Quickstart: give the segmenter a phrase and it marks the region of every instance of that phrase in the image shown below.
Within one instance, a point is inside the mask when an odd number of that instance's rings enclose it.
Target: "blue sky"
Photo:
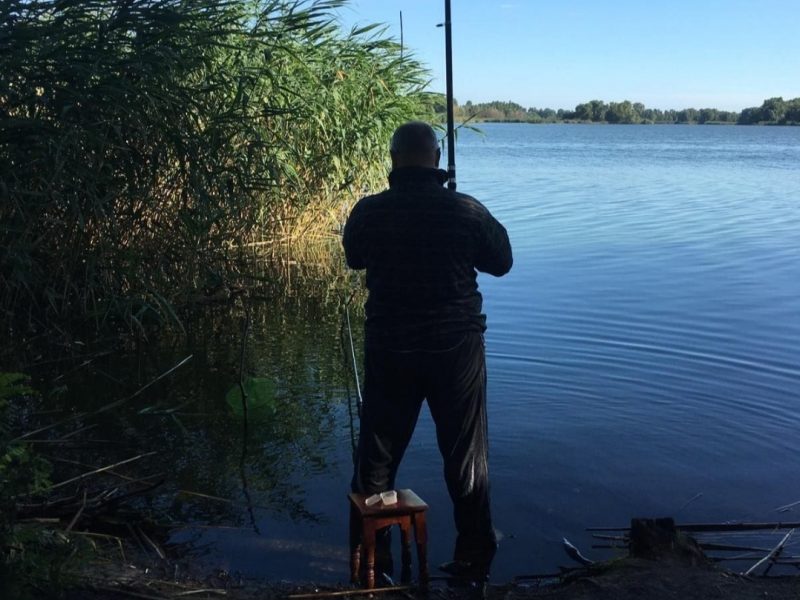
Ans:
[[[765,97],[800,97],[800,0],[662,0],[650,3],[643,0],[452,0],[455,98],[459,101],[513,100],[525,106],[573,109],[578,103],[594,99],[609,101],[631,100],[655,108],[712,107],[731,111],[761,104]],[[387,23],[391,35],[399,39],[399,12],[403,12],[404,45],[432,70],[431,90],[444,91],[444,33],[435,25],[443,20],[444,0],[352,0],[339,13],[344,27],[375,22]]]

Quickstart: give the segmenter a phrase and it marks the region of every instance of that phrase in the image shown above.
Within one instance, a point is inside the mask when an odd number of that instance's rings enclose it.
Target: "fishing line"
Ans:
[[[349,375],[344,378],[347,398],[352,455],[354,466],[356,461],[357,441],[355,422],[357,417],[360,421],[363,401],[360,385],[349,313],[349,306],[356,294],[355,287],[351,293],[349,298],[343,302],[344,310],[341,321],[340,332],[340,343],[345,370],[349,371],[352,369],[357,391],[355,402],[356,410],[353,410],[353,397],[350,386]],[[349,352],[347,341],[345,337],[349,337]]]
[[[363,398],[361,392],[361,388],[358,373],[356,356],[355,352],[352,332],[348,304],[345,304],[345,312],[350,348],[353,366],[353,371],[356,385],[358,402],[358,412],[360,418],[361,410],[363,403]]]

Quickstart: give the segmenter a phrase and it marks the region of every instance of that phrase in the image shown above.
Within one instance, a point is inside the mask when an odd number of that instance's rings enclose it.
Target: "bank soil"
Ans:
[[[703,551],[705,545],[679,529],[672,519],[634,519],[623,535],[629,549],[629,557],[594,564],[583,557],[577,549],[565,542],[567,553],[585,566],[549,576],[531,576],[507,583],[489,584],[479,588],[441,577],[434,577],[426,591],[411,586],[371,591],[359,591],[347,586],[314,586],[310,584],[258,583],[217,575],[199,580],[183,579],[180,584],[164,564],[147,569],[107,572],[98,579],[96,571],[94,582],[71,595],[70,600],[141,598],[156,600],[184,598],[228,598],[242,600],[268,599],[305,600],[372,597],[378,600],[454,600],[458,598],[497,600],[533,600],[543,598],[554,600],[635,600],[715,599],[746,600],[754,599],[800,600],[800,576],[785,575],[796,571],[784,569],[779,576],[748,576],[723,568]],[[788,534],[780,544],[749,570],[753,573],[768,573],[775,564]],[[191,567],[187,564],[182,572],[191,572]]]
[[[725,569],[712,566],[689,566],[672,561],[658,561],[634,558],[627,558],[597,565],[572,575],[561,583],[551,580],[491,584],[485,587],[485,599],[490,600],[644,600],[710,599],[742,600],[800,600],[800,576],[745,577]],[[355,594],[349,586],[316,586],[309,584],[239,582],[233,583],[222,579],[175,583],[142,573],[138,576],[77,587],[67,594],[68,600],[117,600],[146,597],[151,600],[228,598],[232,600],[288,600],[296,596],[323,598],[372,598],[376,600],[448,600],[481,598],[480,589],[434,580],[426,593],[414,588],[395,591]]]

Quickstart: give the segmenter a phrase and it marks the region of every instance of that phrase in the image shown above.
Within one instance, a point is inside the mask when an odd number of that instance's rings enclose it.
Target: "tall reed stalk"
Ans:
[[[375,25],[343,33],[335,17],[344,0],[0,0],[0,318],[15,331],[46,331],[88,322],[98,329],[118,322],[145,328],[148,320],[174,316],[174,307],[193,294],[238,276],[249,243],[319,237],[336,228],[354,198],[383,179],[386,169],[383,156],[392,130],[405,119],[430,117],[433,109],[422,66]]]

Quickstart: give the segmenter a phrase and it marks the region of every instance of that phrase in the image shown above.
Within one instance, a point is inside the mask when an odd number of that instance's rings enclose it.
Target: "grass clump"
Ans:
[[[50,463],[32,450],[31,445],[13,440],[10,425],[12,409],[24,412],[39,395],[27,385],[27,378],[20,373],[0,373],[0,591],[4,598],[34,598],[58,593],[67,578],[69,570],[79,562],[79,545],[60,531],[35,522],[19,523],[16,516],[17,502],[34,497],[49,486]]]

